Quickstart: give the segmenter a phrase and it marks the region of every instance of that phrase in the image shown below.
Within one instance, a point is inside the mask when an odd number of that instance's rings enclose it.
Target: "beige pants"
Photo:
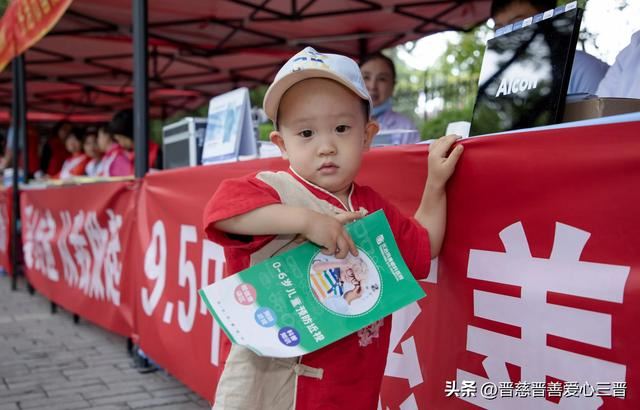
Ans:
[[[312,368],[298,363],[299,358],[271,358],[258,356],[248,349],[234,344],[231,348],[226,364],[218,384],[213,410],[289,410],[294,408],[295,398],[296,381],[298,376],[305,376],[321,379],[323,370]]]

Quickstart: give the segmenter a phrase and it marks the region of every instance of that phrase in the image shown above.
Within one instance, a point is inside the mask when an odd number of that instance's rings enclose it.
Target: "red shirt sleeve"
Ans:
[[[207,238],[227,248],[245,248],[251,251],[255,251],[274,238],[274,235],[247,236],[230,234],[219,230],[214,226],[216,222],[246,213],[264,206],[281,203],[278,193],[270,186],[251,175],[247,177],[237,178],[223,181],[205,207],[203,218],[203,224]]]
[[[368,187],[360,187],[363,191],[366,190],[365,196],[370,198],[371,203],[368,208],[365,206],[370,213],[380,209],[384,210],[404,261],[416,279],[425,279],[428,275],[431,261],[430,244],[428,231],[423,227],[412,217],[408,217],[402,214],[397,207],[384,199],[372,189]]]

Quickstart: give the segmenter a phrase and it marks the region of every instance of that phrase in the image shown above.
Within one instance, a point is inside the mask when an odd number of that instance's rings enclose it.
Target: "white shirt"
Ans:
[[[405,116],[392,110],[388,110],[377,117],[376,120],[380,127],[380,131],[374,138],[372,145],[395,145],[416,143],[420,141],[420,135],[415,125],[412,120]],[[397,132],[392,131],[397,130]]]
[[[100,160],[96,158],[92,158],[87,164],[85,170],[85,174],[88,176],[95,176],[99,175],[100,169],[101,171],[100,164]]]
[[[609,68],[609,65],[593,56],[582,51],[576,49],[568,90],[568,94],[585,93],[592,94],[596,94],[597,89],[599,84]]]
[[[640,31],[633,34],[629,45],[622,50],[618,55],[615,62],[610,68],[600,83],[596,93],[600,97],[609,97],[632,98],[640,99]]]

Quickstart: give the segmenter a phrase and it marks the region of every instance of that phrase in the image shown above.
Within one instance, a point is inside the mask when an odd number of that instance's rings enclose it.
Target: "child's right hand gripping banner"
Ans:
[[[384,212],[379,211],[346,226],[358,249],[358,256],[348,255],[344,260],[322,254],[319,247],[308,242],[200,290],[200,294],[217,322],[233,342],[242,345],[263,356],[278,357],[295,357],[317,350],[358,330],[425,296],[424,292],[413,277],[400,254]]]

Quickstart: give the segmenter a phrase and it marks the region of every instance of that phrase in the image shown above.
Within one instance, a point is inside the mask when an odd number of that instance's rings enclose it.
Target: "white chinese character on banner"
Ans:
[[[87,212],[84,225],[85,233],[88,240],[93,260],[91,272],[91,278],[89,286],[89,291],[88,296],[103,300],[105,297],[105,291],[102,279],[101,274],[106,253],[109,234],[108,230],[101,227],[97,220],[95,211]]]
[[[80,274],[77,284],[78,288],[82,290],[84,294],[89,294],[89,288],[91,273],[92,258],[87,246],[88,242],[82,232],[84,225],[84,211],[80,211],[73,219],[73,223],[71,231],[69,235],[69,241],[73,248],[76,262],[79,267]]]
[[[520,339],[474,326],[467,326],[467,350],[485,356],[483,363],[488,378],[458,369],[457,382],[474,380],[478,385],[488,382],[497,383],[510,380],[507,370],[506,362],[521,367],[521,380],[532,382],[546,381],[547,375],[565,381],[579,380],[595,384],[602,380],[626,381],[626,366],[616,363],[548,346],[546,342],[547,334],[610,349],[612,345],[611,315],[587,310],[547,303],[547,292],[553,292],[622,304],[625,285],[630,269],[625,266],[579,261],[582,252],[590,233],[557,222],[551,257],[547,259],[532,256],[522,224],[517,222],[504,229],[500,234],[506,252],[471,250],[469,258],[468,278],[521,287],[520,298],[474,289],[474,316],[519,327],[521,331]],[[556,408],[597,409],[602,403],[601,397],[563,397],[558,404],[541,398],[518,400],[518,407],[524,409]],[[499,397],[489,401],[479,396],[461,398],[485,409],[513,409],[513,400]]]
[[[23,247],[25,263],[28,267],[41,272],[52,281],[59,281],[59,274],[56,268],[52,244],[56,229],[56,224],[50,211],[45,209],[41,218],[40,213],[31,206],[26,206],[24,214],[25,234]]]
[[[116,214],[110,209],[107,210],[108,220],[108,225],[109,239],[107,245],[106,255],[104,261],[104,267],[106,291],[107,300],[112,301],[114,305],[120,306],[120,295],[119,288],[122,271],[122,265],[119,259],[119,255],[121,248],[119,237],[119,232],[122,225],[122,216]]]
[[[60,211],[61,227],[56,237],[56,222],[49,210],[39,210],[30,205],[24,208],[24,230],[23,247],[25,262],[28,268],[43,272],[50,280],[57,281],[59,276],[54,256],[53,240],[57,237],[57,249],[59,253],[65,280],[68,286],[80,289],[88,297],[112,302],[117,307],[120,303],[120,292],[119,288],[122,274],[122,264],[120,259],[122,250],[119,235],[124,219],[111,209],[107,209],[107,228],[102,227],[99,222],[95,210],[87,213],[81,210],[73,217],[70,211]]]
[[[73,226],[71,215],[69,211],[61,211],[60,215],[62,222],[62,231],[61,231],[57,241],[58,249],[63,266],[64,277],[67,284],[71,287],[75,287],[79,280],[78,270],[73,257],[70,251],[67,243]]]
[[[54,256],[52,243],[56,232],[56,224],[52,214],[49,210],[45,210],[43,218],[40,219],[35,238],[41,245],[44,257],[44,264],[40,270],[52,281],[59,281],[59,274],[56,265]]]
[[[26,266],[31,269],[35,266],[36,252],[36,248],[34,239],[37,222],[39,218],[39,214],[37,210],[34,210],[33,206],[30,205],[25,207],[22,217],[23,231],[23,253]]]

